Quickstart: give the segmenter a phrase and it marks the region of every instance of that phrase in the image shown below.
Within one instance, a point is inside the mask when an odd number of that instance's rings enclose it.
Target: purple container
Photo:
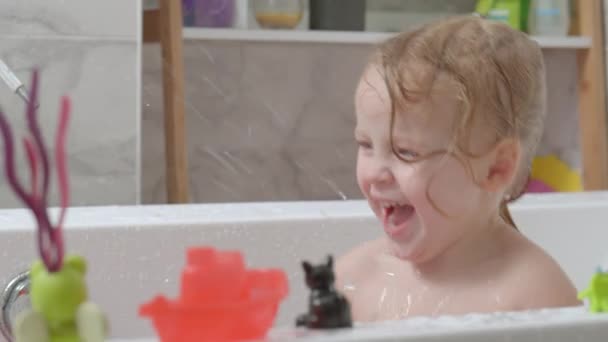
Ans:
[[[184,22],[184,26],[185,26],[189,27],[194,25],[194,8],[195,0],[182,0],[182,9]]]
[[[235,14],[235,4],[234,0],[194,0],[194,12],[193,25],[199,27],[232,27]]]

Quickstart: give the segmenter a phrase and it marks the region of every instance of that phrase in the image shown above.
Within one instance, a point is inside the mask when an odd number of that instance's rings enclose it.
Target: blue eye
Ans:
[[[418,160],[420,156],[419,154],[413,151],[405,149],[399,149],[397,150],[399,157],[400,157],[404,160],[409,162],[413,162]]]

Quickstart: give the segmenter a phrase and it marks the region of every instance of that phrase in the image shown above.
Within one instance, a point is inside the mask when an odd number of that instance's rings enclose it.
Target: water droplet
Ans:
[[[384,287],[381,294],[378,304],[378,311],[381,312],[383,307],[387,292],[387,288],[385,287]]]
[[[353,291],[357,290],[355,289],[357,288],[353,285],[351,284],[347,284],[343,286],[344,290]]]
[[[408,293],[407,298],[407,305],[405,315],[405,317],[409,316],[409,312],[411,307],[412,302],[411,295],[412,294]]]

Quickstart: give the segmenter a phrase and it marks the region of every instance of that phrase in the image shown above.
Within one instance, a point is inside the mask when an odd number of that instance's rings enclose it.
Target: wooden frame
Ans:
[[[608,189],[608,148],[607,141],[608,137],[606,115],[606,88],[605,53],[603,20],[604,14],[601,0],[577,0],[576,4],[578,29],[578,34],[590,37],[592,41],[590,48],[578,50],[579,96],[579,125],[582,161],[583,168],[582,173],[583,186],[585,190],[603,190]]]
[[[163,97],[164,109],[164,122],[166,170],[166,187],[168,203],[189,203],[189,188],[188,165],[185,122],[184,98],[184,78],[183,41],[182,30],[183,22],[181,1],[173,0],[159,0],[159,10],[144,11],[143,42],[160,42],[162,57]]]
[[[582,165],[582,179],[584,190],[608,190],[608,138],[606,92],[606,69],[603,20],[604,16],[602,0],[575,0],[576,17],[572,21],[571,33],[592,38],[591,47],[580,49],[577,56],[578,60],[579,125]],[[163,72],[165,131],[167,199],[169,203],[184,203],[189,202],[187,156],[184,105],[183,59],[182,50],[183,41],[182,32],[183,24],[181,2],[170,0],[160,0],[160,10],[144,11],[143,42],[160,41],[163,59]]]

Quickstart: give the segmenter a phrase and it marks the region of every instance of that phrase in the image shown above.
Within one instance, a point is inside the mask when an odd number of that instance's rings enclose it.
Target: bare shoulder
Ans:
[[[581,304],[577,297],[577,292],[572,282],[557,262],[542,248],[523,236],[521,236],[515,240],[510,249],[509,262],[505,276],[504,282],[508,289],[510,305],[517,310],[524,310],[557,307],[575,306]]]
[[[369,275],[369,271],[372,267],[375,259],[374,256],[380,251],[382,242],[379,240],[371,240],[355,247],[343,255],[338,257],[335,264],[336,282],[340,288],[349,283],[358,283],[360,279],[365,275]]]

